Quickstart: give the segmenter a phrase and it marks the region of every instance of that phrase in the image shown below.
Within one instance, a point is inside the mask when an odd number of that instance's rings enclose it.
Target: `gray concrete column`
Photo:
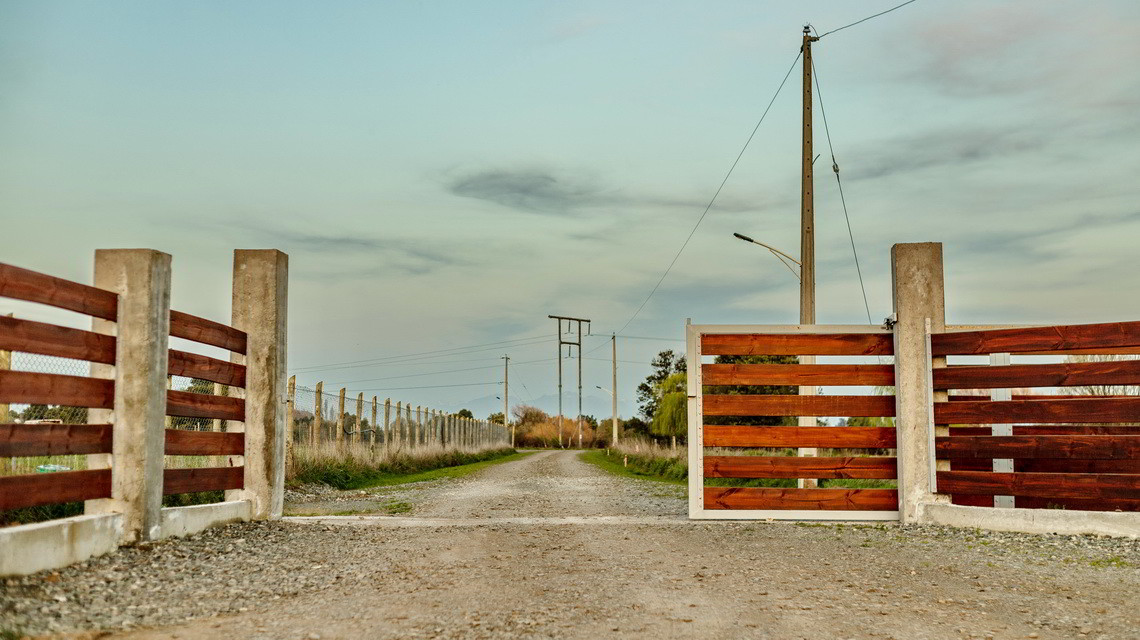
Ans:
[[[942,243],[895,244],[892,248],[893,300],[896,322],[894,329],[894,342],[896,385],[896,422],[900,512],[901,522],[910,523],[921,521],[921,504],[946,499],[932,494],[932,434],[933,424],[930,367],[945,365],[945,358],[931,360],[928,349],[927,329],[940,333],[945,327],[945,304]]]
[[[88,501],[85,505],[86,514],[122,512],[122,543],[130,544],[159,538],[163,489],[164,448],[170,315],[171,255],[147,249],[96,250],[93,286],[118,293],[117,319],[113,326],[116,339],[115,387],[113,409],[95,417],[109,420],[113,426],[112,460],[112,495],[111,499]],[[110,323],[99,321],[92,328],[101,332],[110,328]]]
[[[288,255],[276,250],[234,250],[232,305],[232,326],[247,333],[245,405],[245,424],[244,489],[227,491],[227,499],[249,499],[252,504],[251,516],[255,519],[279,518],[283,510],[286,386],[288,268]]]

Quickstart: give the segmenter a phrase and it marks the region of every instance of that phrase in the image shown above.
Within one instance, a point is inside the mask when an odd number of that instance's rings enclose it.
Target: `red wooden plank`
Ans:
[[[176,337],[222,348],[242,354],[246,353],[247,335],[243,332],[223,324],[182,312],[170,310],[170,335]]]
[[[893,448],[897,442],[894,427],[789,427],[705,425],[703,445],[707,447],[811,447],[838,448]]]
[[[1063,508],[1067,510],[1098,511],[1118,511],[1131,512],[1140,511],[1140,499],[1128,500],[1045,498],[1021,497],[1015,499],[1015,507],[1020,508],[1033,508],[1052,509]]]
[[[110,453],[112,444],[112,426],[108,424],[52,424],[25,423],[21,424],[0,424],[0,457],[42,456],[80,454]]]
[[[1058,435],[1024,436],[956,436],[935,438],[936,451],[939,457],[950,458],[999,458],[1003,459],[1026,458],[1094,459],[1111,460],[1140,459],[1140,436]]]
[[[794,457],[762,456],[704,456],[704,477],[759,478],[892,479],[897,478],[897,460],[892,457]]]
[[[97,469],[0,477],[0,511],[25,507],[111,497],[111,469]]]
[[[817,396],[779,395],[721,395],[705,394],[703,398],[703,411],[706,416],[837,416],[841,417],[862,416],[890,417],[895,415],[895,398],[891,396]]]
[[[169,390],[167,394],[167,402],[166,415],[173,416],[218,419],[244,421],[245,417],[244,400],[239,398],[194,393],[181,391]]]
[[[0,318],[0,350],[13,351],[84,360],[108,364],[113,364],[115,359],[115,337],[82,330],[4,316]]]
[[[892,489],[818,489],[762,488],[748,487],[742,488],[704,487],[704,509],[721,510],[848,510],[852,511],[869,510],[895,511],[898,507],[898,492]]]
[[[1140,425],[1134,426],[1104,425],[1013,425],[1013,435],[1140,435]],[[992,427],[985,426],[983,427],[950,427],[950,436],[992,435]]]
[[[984,424],[1027,422],[1049,423],[1062,422],[1105,423],[1123,423],[1140,421],[1140,398],[1086,398],[1079,397],[1071,399],[1049,400],[942,402],[934,404],[935,423]]]
[[[1140,459],[1125,460],[1053,459],[1045,458],[1039,459],[1023,458],[1013,460],[1015,472],[1042,473],[1081,473],[1136,474],[1140,473]],[[992,459],[982,458],[954,458],[949,458],[952,470],[993,471]]]
[[[1136,499],[1140,494],[1140,475],[1112,474],[1046,473],[998,473],[979,471],[937,471],[938,493],[1028,496],[1037,497],[1125,499]]]
[[[793,385],[798,386],[845,385],[894,386],[894,365],[809,365],[787,364],[703,364],[702,369],[702,383],[706,385]]]
[[[238,432],[208,432],[171,429],[165,429],[165,455],[244,455],[244,433]]]
[[[932,354],[936,356],[964,354],[1016,353],[1064,350],[1140,347],[1140,322],[1112,323],[1024,328],[943,333],[931,335]]]
[[[958,366],[933,370],[934,387],[940,389],[968,389],[1056,387],[1107,385],[1126,385],[1140,383],[1140,359],[1103,362],[1076,362],[999,366]]]
[[[198,354],[171,349],[169,353],[168,373],[172,375],[190,377],[230,386],[244,387],[246,376],[246,366]]]
[[[98,408],[113,408],[114,380],[31,372],[0,370],[0,403],[52,404],[66,406]]]
[[[244,488],[244,467],[218,467],[216,468],[164,469],[163,495],[168,495],[185,493]]]
[[[5,297],[39,303],[73,311],[112,321],[117,318],[117,295],[112,292],[6,264],[0,262],[0,297]]]
[[[877,334],[702,334],[701,339],[701,355],[891,355],[893,351],[893,337],[891,333]]]

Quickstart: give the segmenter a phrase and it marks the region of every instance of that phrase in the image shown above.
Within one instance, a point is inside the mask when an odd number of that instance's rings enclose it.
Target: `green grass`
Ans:
[[[425,457],[403,457],[373,465],[350,458],[338,459],[324,459],[304,462],[296,471],[290,484],[318,483],[344,490],[422,482],[445,478],[461,477],[480,470],[490,465],[519,459],[526,455],[511,449],[497,449],[475,453],[451,451]]]
[[[1109,567],[1124,568],[1132,566],[1132,564],[1124,560],[1119,556],[1113,556],[1105,558],[1095,559],[1089,562],[1090,566],[1097,568],[1105,568]]]

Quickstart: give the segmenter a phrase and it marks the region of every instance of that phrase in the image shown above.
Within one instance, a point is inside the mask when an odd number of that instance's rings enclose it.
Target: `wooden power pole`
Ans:
[[[503,398],[503,427],[507,428],[509,421],[508,415],[509,405],[508,396],[509,388],[508,384],[509,376],[509,356],[502,356],[504,360],[504,383]],[[515,433],[512,427],[510,438],[511,447],[515,447]]]
[[[815,253],[813,179],[812,94],[812,56],[811,43],[819,39],[810,35],[810,28],[805,25],[802,44],[803,74],[802,170],[801,211],[800,325],[814,325],[816,321],[815,304]],[[812,416],[800,416],[798,423],[801,427],[816,427],[816,418]],[[816,386],[800,386],[799,391],[800,396],[816,396]],[[800,479],[798,483],[800,487],[812,488],[817,486],[816,479]],[[818,451],[813,448],[800,448],[799,456],[816,456]],[[815,364],[815,355],[804,355],[800,357],[800,364]]]
[[[617,371],[616,332],[611,337],[612,345],[612,439],[612,443],[616,445],[618,438],[618,415],[617,392]]]

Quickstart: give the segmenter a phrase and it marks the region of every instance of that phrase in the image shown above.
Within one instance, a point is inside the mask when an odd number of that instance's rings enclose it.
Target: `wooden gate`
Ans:
[[[897,463],[895,453],[893,333],[880,327],[859,325],[688,325],[687,334],[689,418],[689,514],[694,519],[898,520]],[[827,362],[816,363],[817,355]]]

